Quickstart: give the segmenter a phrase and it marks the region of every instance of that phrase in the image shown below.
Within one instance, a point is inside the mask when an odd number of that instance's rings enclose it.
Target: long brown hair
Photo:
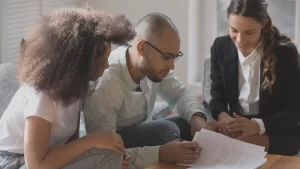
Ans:
[[[291,39],[281,34],[280,33],[279,29],[274,26],[270,17],[267,11],[268,3],[264,0],[232,0],[227,10],[228,17],[232,14],[246,17],[250,17],[254,19],[259,23],[264,24],[266,20],[268,20],[266,24],[262,30],[260,38],[260,45],[257,49],[263,51],[262,61],[264,66],[262,88],[271,92],[272,87],[276,80],[275,66],[276,62],[276,57],[274,53],[275,46],[281,43],[286,43],[291,42]]]

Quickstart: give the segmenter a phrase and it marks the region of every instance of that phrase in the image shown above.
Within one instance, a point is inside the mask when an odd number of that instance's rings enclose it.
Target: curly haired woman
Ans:
[[[0,121],[0,169],[26,168],[35,169],[75,169],[83,168],[109,169],[130,168],[130,156],[126,155],[123,142],[120,136],[112,132],[95,132],[70,142],[68,141],[74,134],[78,133],[78,126],[79,116],[82,106],[82,101],[87,94],[93,90],[93,81],[97,80],[108,66],[108,59],[111,49],[111,43],[120,44],[125,44],[133,38],[135,34],[131,24],[124,16],[116,16],[103,12],[91,9],[61,9],[41,18],[37,23],[33,25],[21,43],[21,56],[18,70],[18,78],[22,85],[11,100]]]

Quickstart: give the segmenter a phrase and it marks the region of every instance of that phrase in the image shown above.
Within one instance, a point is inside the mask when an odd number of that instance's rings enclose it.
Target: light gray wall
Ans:
[[[94,8],[102,9],[102,10],[116,14],[122,14],[126,15],[133,24],[136,24],[138,20],[139,20],[144,16],[152,12],[159,12],[164,14],[171,18],[177,27],[180,33],[181,39],[181,50],[184,54],[184,57],[179,59],[176,63],[175,67],[175,71],[177,75],[183,83],[187,84],[187,68],[188,46],[188,0],[88,0],[89,4]]]

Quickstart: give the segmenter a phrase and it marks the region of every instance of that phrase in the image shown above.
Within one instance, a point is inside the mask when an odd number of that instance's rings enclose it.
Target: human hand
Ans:
[[[174,141],[173,141],[161,146],[159,152],[159,157],[161,162],[167,162],[181,164],[191,164],[197,160],[199,158],[201,150],[202,150],[198,145],[196,142],[189,142],[187,141],[181,142],[177,140],[176,140]]]
[[[131,156],[127,153],[125,152],[123,156],[123,165],[122,169],[130,169],[131,163]]]
[[[228,122],[226,127],[229,132],[242,132],[242,134],[236,139],[240,139],[260,133],[260,129],[259,125],[257,121],[253,119],[254,120],[250,120],[235,113],[233,113],[234,117],[236,117]]]
[[[205,119],[197,115],[193,115],[191,119],[190,125],[191,127],[191,135],[193,138],[196,132],[201,130],[202,128],[213,131],[215,131],[217,130],[212,127],[214,126],[212,126],[208,123],[205,121]]]
[[[89,140],[93,145],[93,147],[107,149],[117,153],[121,155],[123,155],[125,151],[125,149],[123,141],[120,135],[114,132],[110,131],[100,131],[102,132],[97,132],[89,134],[86,136],[90,139]]]
[[[218,132],[227,136],[235,138],[236,136],[237,138],[236,133],[233,133],[232,131],[232,133],[227,130],[226,125],[227,123],[233,119],[233,117],[232,117],[228,114],[229,113],[223,112],[219,115],[218,119],[217,128],[217,132]]]

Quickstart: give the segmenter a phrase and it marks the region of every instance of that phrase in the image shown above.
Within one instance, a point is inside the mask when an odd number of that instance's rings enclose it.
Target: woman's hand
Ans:
[[[233,119],[235,119],[228,114],[229,113],[223,112],[219,115],[217,126],[217,132],[218,132],[225,135],[229,137],[236,138],[240,136],[241,134],[241,132],[232,132],[228,131],[228,129],[226,127],[228,122],[232,120]]]
[[[226,129],[230,132],[242,132],[242,135],[238,137],[237,138],[237,139],[241,139],[246,137],[255,135],[260,133],[260,129],[259,125],[257,121],[253,119],[254,120],[250,120],[244,117],[240,116],[235,113],[233,113],[234,116],[235,117],[228,122],[227,121]]]
[[[123,165],[122,169],[130,169],[131,161],[131,156],[127,153],[125,152],[123,156]]]
[[[114,132],[110,131],[100,131],[102,132],[97,132],[87,135],[92,143],[94,144],[96,148],[101,148],[110,150],[117,153],[121,155],[124,155],[125,152],[124,143],[120,135]]]

